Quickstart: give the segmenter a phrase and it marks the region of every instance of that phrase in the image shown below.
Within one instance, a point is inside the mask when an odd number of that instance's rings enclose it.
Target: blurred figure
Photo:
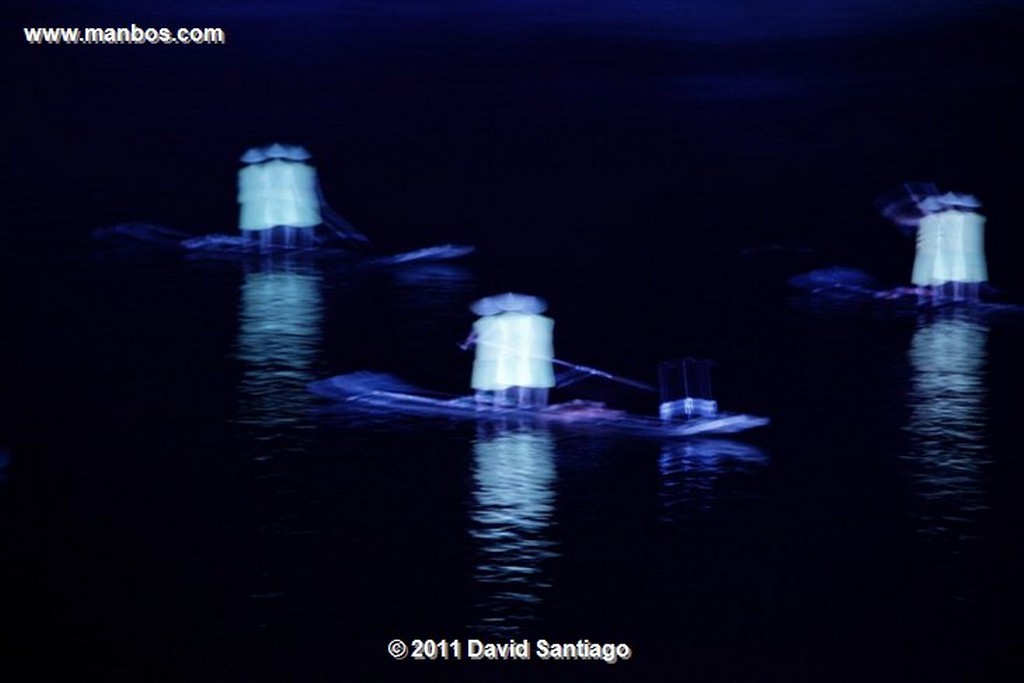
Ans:
[[[513,406],[525,409],[540,409],[547,406],[549,389],[555,385],[553,365],[553,320],[539,314],[546,310],[546,303],[539,298],[520,294],[507,293],[482,299],[472,304],[471,310],[482,317],[474,323],[471,333],[462,347],[475,346],[476,352],[471,381],[478,405],[498,407]]]
[[[984,230],[985,218],[975,211],[982,205],[971,195],[948,192],[943,194],[932,183],[905,183],[900,190],[880,198],[878,205],[883,214],[908,233],[916,230],[916,251],[912,274],[913,292],[917,295],[918,303],[977,302],[980,297],[981,284],[989,279],[984,249]],[[904,290],[895,290],[898,296]]]
[[[240,159],[247,164],[240,172],[238,180],[240,211],[239,227],[248,239],[258,243],[261,250],[276,248],[307,248],[313,245],[315,228],[322,223],[316,170],[304,162],[311,156],[303,147],[275,144],[267,147],[250,149]]]
[[[918,206],[924,214],[918,224],[917,247],[911,282],[922,290],[922,294],[937,304],[948,300],[978,302],[981,283],[988,279],[984,247],[984,217],[974,211],[981,204],[971,195],[946,194],[925,198]]]

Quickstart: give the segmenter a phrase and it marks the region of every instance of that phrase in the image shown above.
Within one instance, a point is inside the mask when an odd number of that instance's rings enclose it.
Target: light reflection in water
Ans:
[[[523,627],[536,619],[538,610],[552,586],[545,570],[545,561],[557,555],[557,543],[550,537],[555,504],[554,485],[557,477],[552,436],[545,430],[524,427],[520,430],[499,430],[491,434],[479,435],[474,444],[473,492],[474,502],[471,512],[470,534],[476,545],[476,559],[473,577],[481,596],[475,605],[479,622],[472,625],[474,630],[505,637],[517,636]]]
[[[249,430],[246,453],[251,453],[255,487],[252,493],[259,506],[255,521],[262,540],[249,564],[253,572],[251,580],[239,588],[248,594],[253,606],[253,617],[259,629],[270,628],[281,619],[281,609],[293,599],[288,587],[300,571],[294,558],[309,552],[323,533],[318,501],[311,499],[289,457],[278,457],[305,453],[303,423],[311,401],[306,385],[315,378],[321,351],[324,310],[321,275],[307,256],[296,254],[277,254],[247,263],[241,290],[236,355],[242,364],[239,422]]]
[[[237,356],[244,364],[241,388],[242,402],[241,423],[263,427],[268,437],[274,435],[274,429],[296,424],[310,401],[305,386],[315,378],[314,371],[322,340],[323,309],[321,276],[309,261],[296,254],[278,259],[265,259],[247,269],[241,291]]]
[[[724,474],[748,471],[765,465],[768,461],[767,453],[754,446],[724,439],[696,439],[666,444],[663,448],[658,462],[661,479],[660,498],[664,521],[677,522],[693,515],[710,511],[722,493],[717,485],[719,480]]]
[[[913,373],[909,401],[911,412],[906,428],[911,436],[911,448],[904,460],[912,466],[911,477],[921,507],[915,511],[922,534],[947,543],[950,551],[957,553],[961,550],[958,544],[975,536],[979,513],[988,507],[982,474],[989,461],[986,449],[986,344],[988,327],[960,312],[936,319],[922,319],[913,337],[908,354]]]

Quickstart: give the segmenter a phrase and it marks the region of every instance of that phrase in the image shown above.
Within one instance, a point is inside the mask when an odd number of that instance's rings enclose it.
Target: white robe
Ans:
[[[293,227],[297,228],[314,227],[322,223],[315,169],[303,163],[276,159],[266,162],[247,166],[240,171],[238,176],[240,212],[239,226],[242,231],[266,230],[276,227]]]
[[[987,267],[984,250],[984,217],[977,213],[954,210],[949,210],[926,215],[918,224],[917,246],[911,281],[918,286],[932,286],[950,282],[974,283],[987,281]]]
[[[482,317],[474,325],[476,352],[472,377],[472,387],[479,391],[500,391],[512,387],[549,388],[555,385],[553,365],[553,320],[542,315],[513,312],[505,312],[500,314]]]

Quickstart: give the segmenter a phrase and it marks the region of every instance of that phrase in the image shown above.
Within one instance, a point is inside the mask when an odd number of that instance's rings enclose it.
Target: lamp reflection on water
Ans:
[[[243,424],[260,426],[270,439],[275,429],[294,425],[304,413],[310,399],[305,387],[312,380],[322,340],[323,309],[321,276],[308,259],[299,255],[287,255],[248,265],[241,291],[237,356],[244,365],[241,388]]]
[[[986,354],[987,326],[964,312],[952,312],[947,316],[921,320],[913,337],[908,354],[913,373],[909,398],[910,416],[906,429],[911,437],[911,449],[904,459],[911,467],[911,478],[920,508],[915,512],[920,532],[941,542],[954,553],[958,553],[962,542],[975,536],[979,513],[988,507],[982,472],[989,463],[986,447]]]
[[[659,464],[661,481],[660,496],[663,521],[676,522],[694,514],[709,512],[723,494],[718,485],[720,478],[729,473],[740,473],[761,467],[768,462],[768,455],[759,448],[748,444],[722,439],[694,439],[666,444],[662,449]],[[731,494],[736,492],[730,487]]]
[[[496,636],[511,637],[519,634],[522,628],[537,619],[539,609],[551,588],[550,579],[545,570],[545,561],[557,556],[557,544],[551,537],[555,499],[554,486],[557,476],[554,460],[554,443],[551,435],[543,429],[524,427],[520,429],[497,429],[492,433],[479,435],[474,443],[473,494],[470,534],[476,545],[473,579],[481,594],[474,607],[478,615],[478,623],[472,625],[474,630]]]

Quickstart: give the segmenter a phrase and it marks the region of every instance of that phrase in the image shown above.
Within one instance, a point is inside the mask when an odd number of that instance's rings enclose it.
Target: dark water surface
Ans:
[[[392,15],[363,3],[346,12],[221,9],[159,23],[226,26],[234,42],[219,48],[20,48],[24,74],[15,108],[25,128],[10,144],[23,165],[13,177],[3,265],[9,342],[0,465],[2,680],[309,681],[492,677],[723,681],[1014,680],[1020,675],[1020,419],[1024,317],[1012,309],[918,312],[796,296],[784,283],[794,273],[839,262],[898,285],[909,277],[913,245],[878,216],[872,200],[905,180],[933,180],[946,189],[976,193],[986,205],[991,278],[1006,300],[1023,302],[1015,175],[1004,171],[1019,159],[1020,16],[991,9],[835,31],[836,18],[778,34],[716,15],[714,32],[662,22],[658,2],[641,19],[601,13],[591,23],[575,21],[576,5],[512,22],[505,4],[480,13],[392,4]],[[304,389],[314,379],[366,368],[455,395],[467,390],[471,358],[457,347],[474,319],[466,307],[477,296],[520,289],[549,299],[559,357],[651,382],[659,361],[695,354],[716,359],[716,395],[723,408],[770,416],[771,427],[730,438],[672,442],[592,436],[565,429],[337,414]],[[246,147],[279,139],[309,146],[331,204],[389,252],[451,241],[474,244],[475,255],[448,263],[384,269],[346,258],[203,259],[147,245],[125,248],[91,242],[93,228],[141,220],[196,233],[234,231],[234,160]],[[626,662],[395,662],[385,650],[391,638],[627,642],[635,654]],[[590,397],[653,414],[653,397],[589,380],[556,398]],[[106,23],[157,22],[157,13],[123,14],[109,2]],[[56,26],[82,20],[56,3],[44,17]]]

